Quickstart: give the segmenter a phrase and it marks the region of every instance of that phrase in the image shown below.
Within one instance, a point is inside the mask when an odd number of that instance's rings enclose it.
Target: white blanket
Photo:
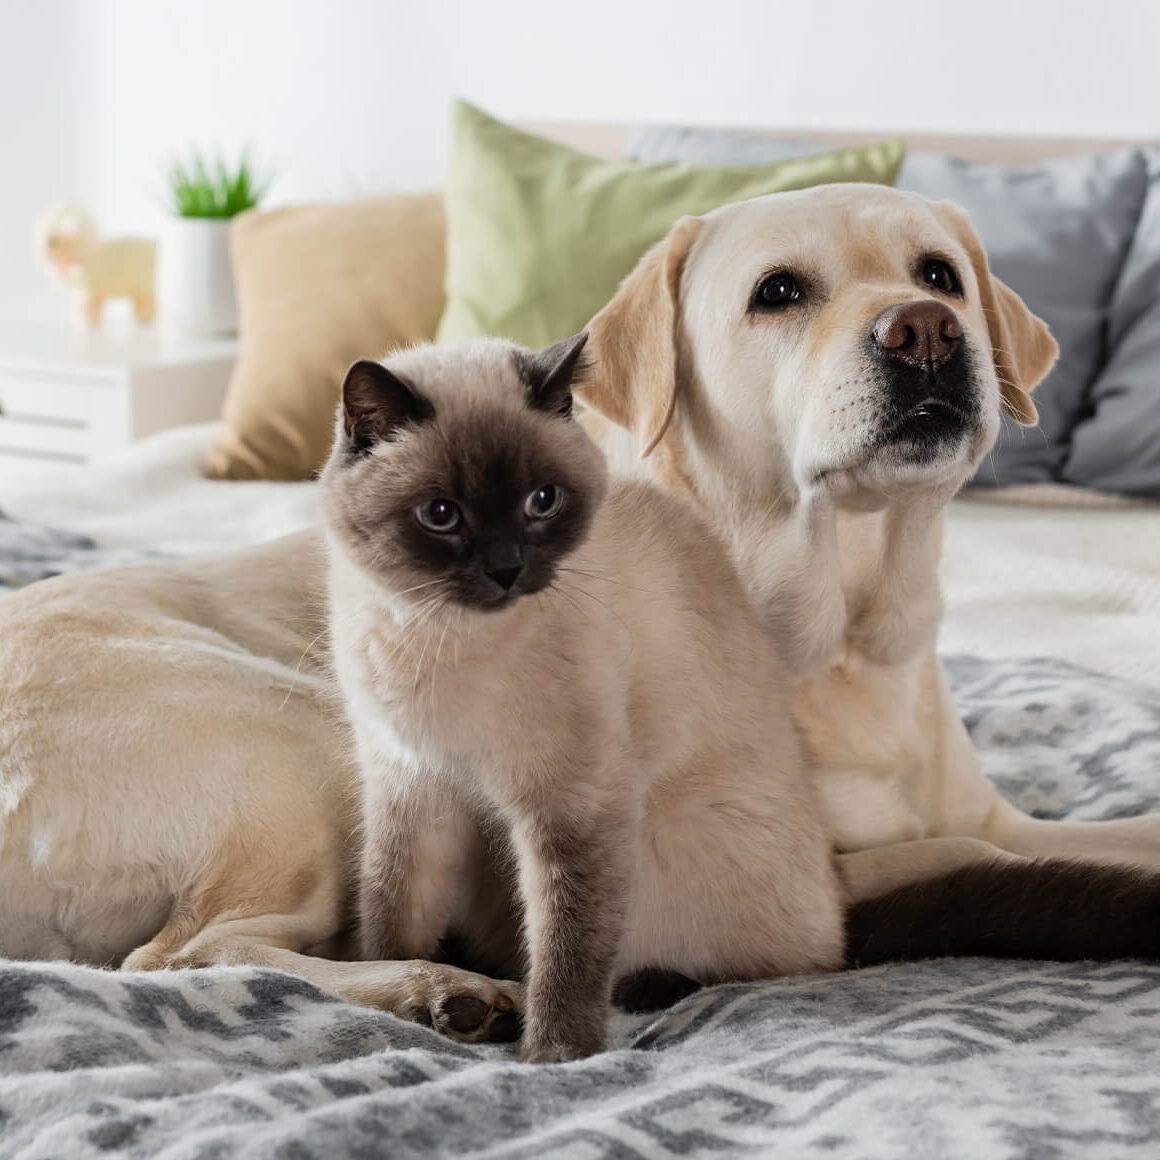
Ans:
[[[0,469],[0,509],[12,518],[56,526],[88,535],[105,548],[145,548],[182,555],[228,550],[302,530],[316,522],[318,489],[312,483],[238,482],[204,479],[198,466],[211,444],[217,424],[210,423],[171,429],[135,444],[125,455],[107,463],[70,467],[15,464]]]

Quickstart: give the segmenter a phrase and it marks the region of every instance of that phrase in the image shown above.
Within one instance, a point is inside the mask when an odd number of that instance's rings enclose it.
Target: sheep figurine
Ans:
[[[147,239],[133,238],[99,239],[95,223],[86,211],[74,205],[61,205],[45,213],[37,224],[37,248],[40,255],[55,271],[61,282],[74,288],[84,320],[91,328],[99,327],[106,301],[111,298],[129,298],[132,302],[135,316],[140,323],[152,322],[155,312],[154,283],[155,242]]]

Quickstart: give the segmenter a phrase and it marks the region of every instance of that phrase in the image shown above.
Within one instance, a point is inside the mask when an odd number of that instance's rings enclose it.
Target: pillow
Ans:
[[[683,215],[705,213],[725,203],[779,191],[838,181],[893,182],[905,149],[899,141],[839,150],[814,157],[764,166],[641,165],[631,162],[602,160],[512,128],[459,101],[453,113],[453,148],[447,188],[447,306],[438,330],[439,339],[499,335],[533,346],[543,346],[579,330],[609,299],[643,253]]]
[[[224,403],[223,428],[204,465],[206,474],[216,478],[297,480],[307,478],[324,464],[330,445],[343,372],[356,358],[384,354],[393,347],[432,339],[443,306],[444,220],[441,195],[433,193],[381,197],[340,204],[304,206],[239,215],[230,234],[240,320],[241,348]]]
[[[1052,160],[1020,167],[970,163],[938,154],[908,154],[896,185],[932,199],[951,199],[966,208],[985,246],[992,269],[1048,323],[1061,348],[1060,361],[1034,395],[1041,419],[1036,429],[1024,429],[1005,416],[996,449],[976,475],[977,484],[1013,484],[1063,479],[1072,431],[1088,405],[1088,392],[1106,361],[1106,323],[1115,286],[1141,212],[1148,185],[1148,159],[1144,150],[1122,149],[1111,152]],[[629,137],[629,154],[647,160],[758,163],[821,148],[758,134],[662,127],[636,129]]]
[[[1075,426],[1063,475],[1069,482],[1090,488],[1160,497],[1160,151],[1150,151],[1152,177],[1144,210],[1112,299],[1108,337],[1112,354],[1089,392],[1090,415]]]

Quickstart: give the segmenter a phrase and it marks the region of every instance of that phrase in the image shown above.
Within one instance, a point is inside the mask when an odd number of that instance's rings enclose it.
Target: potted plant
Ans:
[[[188,163],[174,162],[168,176],[172,215],[162,229],[158,252],[157,295],[162,321],[166,326],[186,334],[202,336],[234,333],[238,326],[229,248],[229,228],[232,217],[257,206],[267,187],[256,178],[245,155],[233,169],[220,158],[212,163],[195,151]]]

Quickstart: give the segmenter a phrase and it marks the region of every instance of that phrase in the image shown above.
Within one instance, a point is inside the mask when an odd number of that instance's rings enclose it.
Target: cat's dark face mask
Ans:
[[[525,447],[510,447],[502,437],[478,440],[450,474],[454,484],[429,499],[421,499],[400,522],[399,535],[416,569],[444,582],[440,586],[447,598],[463,606],[489,610],[500,608],[520,596],[540,592],[551,584],[566,557],[586,534],[592,508],[586,490],[557,465],[537,462]]]
[[[519,355],[514,369],[527,388],[527,409],[468,402],[443,415],[420,392],[377,363],[356,363],[344,384],[346,479],[338,497],[354,553],[389,589],[419,604],[447,603],[490,612],[508,606],[519,597],[543,591],[554,581],[567,556],[583,541],[606,484],[600,455],[571,418],[571,381],[583,343],[583,335],[536,355]]]

